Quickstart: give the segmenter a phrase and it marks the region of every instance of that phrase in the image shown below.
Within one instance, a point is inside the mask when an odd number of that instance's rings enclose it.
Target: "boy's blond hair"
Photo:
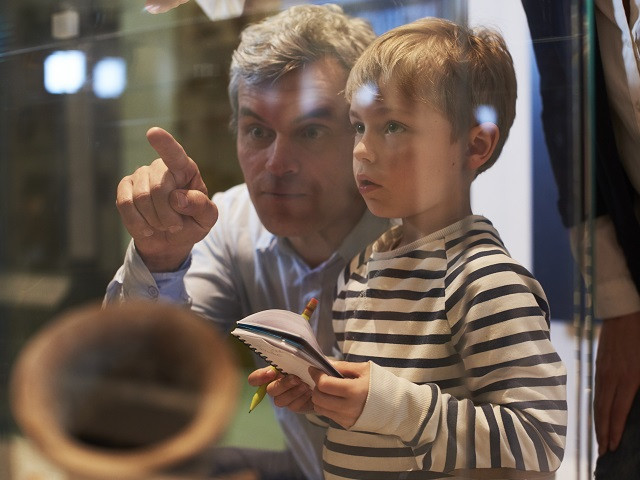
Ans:
[[[496,161],[506,140],[515,116],[515,105],[517,93],[517,84],[512,58],[500,33],[484,28],[470,29],[447,20],[436,18],[424,18],[393,29],[376,39],[357,61],[350,74],[345,91],[346,97],[350,101],[360,88],[387,84],[391,81],[401,89],[401,93],[411,100],[424,102],[445,116],[451,122],[453,135],[452,142],[463,137],[472,126],[489,120],[499,128],[500,137],[492,156],[477,172],[484,171]]]

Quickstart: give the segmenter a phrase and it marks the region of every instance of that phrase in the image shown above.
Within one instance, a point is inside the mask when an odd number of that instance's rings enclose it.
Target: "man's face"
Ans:
[[[348,105],[342,94],[348,73],[333,59],[323,59],[296,71],[286,74],[273,84],[263,85],[240,85],[238,93],[238,121],[237,150],[240,165],[253,202],[262,222],[268,230],[277,235],[291,237],[302,237],[320,232],[348,219],[352,222],[354,208],[362,211],[364,207],[356,188],[352,173],[353,132],[348,119]]]

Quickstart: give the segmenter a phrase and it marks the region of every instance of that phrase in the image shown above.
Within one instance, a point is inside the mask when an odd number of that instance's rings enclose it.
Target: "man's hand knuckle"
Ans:
[[[150,201],[150,192],[148,191],[139,191],[141,192],[136,192],[132,197],[131,202],[133,205],[143,203]]]

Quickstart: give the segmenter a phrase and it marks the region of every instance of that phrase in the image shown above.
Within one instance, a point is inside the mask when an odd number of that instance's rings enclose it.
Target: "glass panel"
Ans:
[[[144,137],[149,127],[160,126],[173,134],[198,166],[210,195],[244,182],[236,153],[236,136],[228,125],[232,112],[227,91],[230,59],[244,27],[301,1],[189,1],[164,13],[149,14],[142,0],[67,1],[25,0],[0,3],[0,385],[0,478],[73,478],[34,445],[18,426],[10,407],[10,379],[17,357],[45,326],[54,326],[74,308],[100,305],[107,285],[122,263],[130,238],[114,205],[119,181],[158,156]],[[348,14],[368,19],[377,35],[424,16],[443,17],[462,24],[496,27],[504,36],[513,57],[518,83],[517,116],[498,163],[474,181],[471,193],[472,210],[491,219],[512,256],[538,278],[550,303],[552,340],[568,370],[569,418],[565,458],[556,478],[584,478],[594,466],[590,400],[594,329],[590,276],[592,272],[592,224],[597,208],[593,191],[594,69],[591,2],[564,1],[556,23],[535,19],[540,7],[554,2],[498,0],[407,0],[403,1],[345,0],[338,2]],[[216,445],[283,451],[287,445],[272,406],[265,402],[249,416],[247,410],[254,391],[245,380],[254,367],[254,357],[242,344],[228,340],[239,367],[237,409]],[[164,465],[148,477],[203,478],[214,445],[191,454],[192,463]],[[572,255],[568,227],[584,222],[584,233]],[[544,68],[561,56],[562,76]],[[245,315],[252,307],[242,306]]]

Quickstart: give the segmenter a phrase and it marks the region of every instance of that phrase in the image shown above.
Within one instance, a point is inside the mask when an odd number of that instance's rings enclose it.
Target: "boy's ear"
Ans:
[[[469,135],[468,152],[467,150],[468,160],[468,167],[473,170],[477,170],[485,163],[489,160],[495,149],[500,137],[499,129],[496,125],[490,122],[485,122],[471,128]]]

